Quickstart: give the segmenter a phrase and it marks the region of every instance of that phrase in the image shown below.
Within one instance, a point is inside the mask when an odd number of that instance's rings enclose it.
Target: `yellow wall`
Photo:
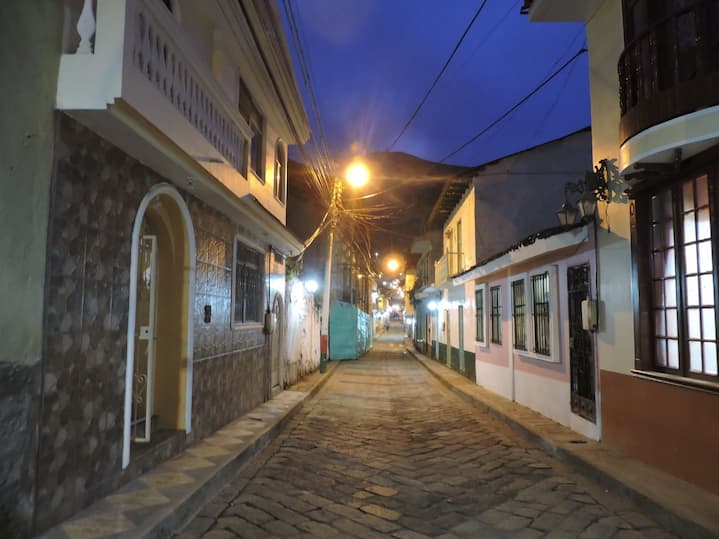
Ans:
[[[457,246],[448,244],[448,239],[447,232],[451,230],[454,231],[454,241],[456,245],[456,238],[457,222],[461,220],[462,224],[462,239],[463,269],[467,269],[476,263],[475,218],[475,207],[474,188],[470,188],[463,200],[447,222],[444,227],[443,248],[443,253],[451,252],[455,252]]]

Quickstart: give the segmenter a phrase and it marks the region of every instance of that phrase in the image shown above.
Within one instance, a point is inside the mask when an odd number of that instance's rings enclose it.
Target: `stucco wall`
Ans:
[[[54,0],[37,0],[32,2],[3,2],[0,20],[0,119],[0,230],[0,296],[3,300],[0,316],[0,330],[4,338],[0,351],[0,493],[0,529],[29,529],[32,519],[36,457],[36,430],[39,398],[42,337],[42,310],[45,274],[45,255],[54,130],[54,106],[62,31],[62,5]]]
[[[287,309],[287,320],[286,347],[282,359],[286,361],[285,384],[293,384],[303,376],[314,371],[319,367],[320,350],[320,314],[312,294],[306,291],[297,278],[288,282],[289,298]]]
[[[601,204],[598,213],[601,219],[601,229],[598,234],[599,260],[599,291],[602,304],[600,315],[600,331],[598,335],[598,348],[601,361],[601,368],[615,372],[628,373],[634,366],[633,312],[630,274],[631,260],[629,220],[629,208],[627,202],[614,200],[610,205]],[[619,159],[619,124],[620,116],[617,65],[623,46],[621,2],[617,0],[607,0],[587,23],[587,40],[589,48],[589,68],[591,95],[592,135],[592,149],[594,164],[603,159]]]
[[[555,212],[564,200],[564,184],[584,179],[584,172],[591,169],[591,134],[587,129],[563,138],[504,158],[495,163],[481,167],[473,181],[476,194],[476,251],[477,261],[494,255],[537,231],[559,225]]]
[[[571,412],[570,383],[569,318],[567,268],[589,263],[591,286],[594,290],[594,256],[591,241],[578,246],[561,252],[551,253],[497,272],[492,275],[465,284],[468,295],[477,285],[485,284],[488,297],[485,309],[485,316],[490,317],[489,289],[500,284],[502,288],[502,344],[491,343],[491,324],[487,321],[487,346],[482,346],[475,340],[477,381],[479,385],[530,408],[593,439],[599,439],[599,417],[597,424],[592,424]],[[553,266],[557,273],[552,285],[557,303],[552,305],[552,320],[557,320],[558,339],[557,348],[552,351],[552,362],[512,348],[513,328],[511,298],[510,290],[512,281],[535,270],[543,270]],[[595,382],[598,378],[598,371],[595,364]],[[600,400],[597,393],[598,409]]]
[[[469,188],[463,199],[445,224],[443,231],[443,252],[457,253],[458,223],[461,222],[461,264],[460,271],[470,267],[475,264],[476,260],[475,251],[475,205],[474,188]],[[452,231],[452,239],[453,243],[449,245],[448,231]]]

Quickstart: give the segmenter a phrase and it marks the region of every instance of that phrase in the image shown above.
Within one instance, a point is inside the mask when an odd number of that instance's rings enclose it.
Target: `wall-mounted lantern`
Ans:
[[[585,172],[585,179],[574,182],[568,182],[564,187],[565,199],[560,208],[556,213],[561,225],[569,225],[574,223],[578,212],[583,220],[593,219],[597,208],[597,200],[608,201],[610,192],[609,179],[608,160],[602,160],[599,166],[595,166],[594,172]],[[571,194],[581,194],[577,203],[577,209],[569,200]]]

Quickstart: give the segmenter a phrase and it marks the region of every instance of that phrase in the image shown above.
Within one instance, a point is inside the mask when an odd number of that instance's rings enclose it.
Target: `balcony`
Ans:
[[[134,157],[148,164],[170,179],[184,182],[199,165],[239,198],[248,194],[246,147],[252,134],[227,91],[218,82],[211,69],[210,60],[203,61],[190,38],[164,3],[156,0],[66,0],[73,28],[67,51],[61,58],[56,102],[58,109],[65,111]]]
[[[434,285],[438,287],[447,283],[451,277],[459,273],[464,269],[463,262],[463,254],[455,252],[446,252],[435,264],[435,280]]]
[[[715,91],[719,83],[719,3],[715,0],[686,0],[682,2],[652,3],[638,2],[635,10],[625,13],[626,46],[619,60],[620,105],[621,109],[620,135],[622,144],[648,129],[698,111],[719,105],[719,94]],[[675,132],[654,133],[652,142],[647,141],[640,147],[625,149],[622,164],[630,164],[640,159],[654,158],[651,146],[664,149],[681,146],[685,143],[704,142],[689,154],[685,151],[685,158],[710,145],[708,140],[717,138],[716,128],[707,130],[701,126],[665,124]],[[700,118],[699,124],[714,123]]]

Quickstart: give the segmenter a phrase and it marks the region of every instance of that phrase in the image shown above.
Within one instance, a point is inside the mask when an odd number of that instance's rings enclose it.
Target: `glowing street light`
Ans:
[[[399,262],[395,259],[393,258],[388,260],[387,265],[387,266],[390,271],[396,271],[399,267]]]
[[[369,171],[366,165],[358,161],[355,161],[348,166],[346,172],[346,179],[351,186],[357,188],[364,186],[369,180]]]

